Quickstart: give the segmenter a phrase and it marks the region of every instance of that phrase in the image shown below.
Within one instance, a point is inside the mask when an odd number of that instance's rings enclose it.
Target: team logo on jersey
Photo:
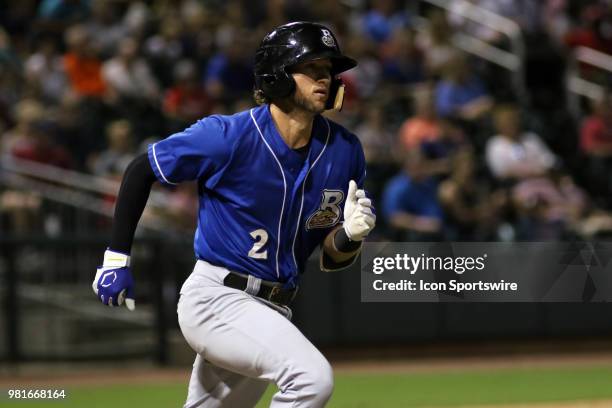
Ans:
[[[344,193],[340,190],[324,190],[322,194],[321,204],[315,212],[309,216],[306,222],[306,229],[309,230],[317,228],[328,228],[334,226],[339,222],[342,212],[340,205],[344,198]]]
[[[325,29],[322,29],[322,31],[323,35],[321,39],[324,44],[329,47],[333,47],[335,46],[335,42],[334,39],[329,30]]]

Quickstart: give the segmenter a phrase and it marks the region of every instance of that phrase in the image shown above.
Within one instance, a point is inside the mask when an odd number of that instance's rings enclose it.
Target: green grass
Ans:
[[[584,400],[612,399],[612,367],[594,367],[590,368],[579,368],[481,371],[475,372],[388,374],[337,374],[335,392],[328,406],[332,408],[375,408],[440,407],[453,407],[472,404],[498,404]],[[93,387],[89,386],[67,388],[68,398],[63,402],[46,401],[42,402],[8,401],[5,395],[0,398],[0,407],[30,408],[36,407],[87,408],[181,407],[187,390],[184,383],[166,383],[141,385],[120,385]],[[267,407],[274,391],[271,386],[257,408]]]

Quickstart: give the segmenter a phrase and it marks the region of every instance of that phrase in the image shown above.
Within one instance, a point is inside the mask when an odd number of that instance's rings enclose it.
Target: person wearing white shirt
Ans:
[[[518,108],[513,105],[506,105],[496,108],[494,115],[494,121],[498,134],[489,139],[486,146],[486,159],[489,169],[495,178],[503,180],[511,180],[518,181],[533,177],[543,176],[555,165],[556,157],[536,133],[523,130]]]

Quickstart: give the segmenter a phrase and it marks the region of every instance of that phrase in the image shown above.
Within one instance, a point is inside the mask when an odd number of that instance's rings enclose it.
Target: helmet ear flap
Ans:
[[[328,100],[327,98],[325,109],[328,110],[334,109],[333,110],[341,111],[342,109],[344,97],[344,89],[345,87],[342,81],[338,76],[332,79],[330,86],[330,90]]]
[[[273,74],[264,74],[259,76],[260,87],[268,98],[278,98],[290,95],[294,90],[295,84],[293,78],[286,73],[284,69],[282,69]]]

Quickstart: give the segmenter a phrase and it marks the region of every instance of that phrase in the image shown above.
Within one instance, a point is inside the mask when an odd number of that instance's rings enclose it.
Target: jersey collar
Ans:
[[[254,117],[262,131],[263,136],[270,145],[272,149],[279,159],[284,163],[303,160],[299,154],[292,149],[286,144],[275,125],[270,112],[270,106],[267,104],[255,109],[254,113]],[[313,163],[317,159],[324,148],[328,139],[329,125],[324,117],[317,115],[314,119],[310,143],[310,148],[306,162]]]

